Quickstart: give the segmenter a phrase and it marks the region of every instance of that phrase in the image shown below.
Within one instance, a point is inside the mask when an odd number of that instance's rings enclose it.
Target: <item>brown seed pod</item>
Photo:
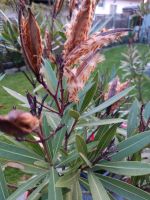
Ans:
[[[66,35],[68,39],[67,40],[64,45],[64,60],[70,52],[78,45],[84,41],[87,40],[89,31],[91,26],[94,12],[96,3],[95,0],[83,0],[81,6],[81,7],[76,15],[71,21],[71,22],[68,27],[66,31]]]
[[[120,38],[126,34],[126,32],[111,32],[111,31],[107,33],[102,33],[100,32],[95,34],[91,36],[86,40],[81,43],[82,44],[78,45],[69,53],[64,62],[65,67],[69,67],[70,68],[82,58],[80,57],[86,56],[91,52],[95,52],[96,50],[104,47],[113,42],[115,42],[120,39]]]
[[[22,11],[21,9],[19,12],[19,21],[20,37],[22,48],[26,63],[36,76],[38,76],[40,71],[41,66],[43,49],[42,48],[42,42],[40,34],[40,29],[30,9],[28,9],[28,16],[26,17],[23,16]]]
[[[57,15],[60,11],[63,5],[64,1],[65,0],[56,0],[55,4],[54,5],[53,15],[54,17],[57,16]]]
[[[0,130],[5,133],[11,136],[12,136],[20,138],[25,136],[29,134],[33,131],[37,129],[39,127],[39,123],[40,123],[38,118],[32,115],[31,113],[25,112],[18,110],[12,110],[8,115],[4,116],[0,116]]]

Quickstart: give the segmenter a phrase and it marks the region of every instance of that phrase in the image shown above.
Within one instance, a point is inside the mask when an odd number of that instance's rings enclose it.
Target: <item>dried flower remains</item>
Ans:
[[[27,112],[25,112],[18,110],[13,110],[5,116],[0,116],[0,130],[5,133],[11,136],[13,136],[17,138],[21,138],[27,135],[36,130],[39,126],[39,119],[31,114]]]
[[[20,38],[23,52],[23,53],[26,62],[29,67],[33,72],[36,76],[38,76],[40,71],[42,59],[43,50],[42,46],[42,42],[40,33],[40,29],[30,9],[28,9],[28,16],[26,17],[23,16],[23,12],[20,8],[19,19]]]
[[[68,90],[69,94],[69,102],[78,102],[78,94],[83,88],[90,76],[91,72],[93,72],[98,62],[102,62],[105,58],[97,51],[111,43],[116,41],[126,34],[123,30],[108,31],[98,32],[90,36],[89,33],[92,23],[93,16],[97,1],[96,0],[90,1],[92,0],[83,0],[80,8],[75,16],[73,16],[71,21],[67,28],[66,33],[67,39],[64,45],[63,57],[64,61],[64,74],[67,79]]]

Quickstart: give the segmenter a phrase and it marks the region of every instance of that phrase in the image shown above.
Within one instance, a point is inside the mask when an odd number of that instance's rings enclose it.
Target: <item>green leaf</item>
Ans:
[[[76,135],[76,144],[77,150],[78,152],[83,154],[83,155],[87,156],[88,151],[87,148],[86,142],[85,142],[83,137],[79,135]]]
[[[88,181],[86,178],[80,177],[79,181],[82,187],[83,186],[86,190],[90,191],[90,189]]]
[[[57,167],[59,167],[69,164],[71,162],[76,160],[79,156],[79,154],[75,151],[74,151],[70,153],[66,158],[59,162],[59,164],[57,164]]]
[[[2,158],[6,160],[9,160],[19,162],[30,164],[32,164],[37,161],[42,161],[45,159],[40,156],[34,153],[35,152],[31,153],[32,152],[25,150],[27,149],[16,147],[15,145],[2,142],[0,142],[0,158]]]
[[[59,162],[59,164],[57,164],[57,167],[61,167],[67,165],[76,160],[79,158],[79,153],[75,150],[71,152],[66,156],[68,157],[66,157]],[[97,140],[96,142],[94,142],[87,144],[87,147],[89,152],[94,148],[95,148],[97,144]]]
[[[55,169],[53,168],[55,167],[51,167],[50,172],[49,182],[48,189],[48,200],[63,200],[62,192],[61,188],[58,188],[56,187],[56,183],[59,178],[59,177]]]
[[[92,168],[92,164],[84,154],[80,153],[79,154],[82,159],[87,165],[88,166],[91,168]]]
[[[37,174],[38,176],[39,173],[43,173],[49,170],[44,168],[43,167],[29,164],[23,164],[21,165],[24,167],[20,168],[21,171],[29,174]]]
[[[128,156],[130,156],[142,149],[149,144],[150,144],[150,131],[145,131],[145,132],[137,134],[137,135],[131,137],[126,140],[125,140],[117,145],[117,149],[118,151],[119,152],[112,154],[111,159],[113,161],[118,161]]]
[[[32,153],[33,153],[33,150],[29,148],[30,147],[25,144],[27,143],[22,143],[18,141],[17,141],[12,137],[5,134],[3,134],[3,136],[6,140],[7,141],[8,139],[9,143],[15,144],[14,145],[17,147],[19,147],[24,149]],[[34,140],[34,137],[31,137],[32,140]],[[29,145],[32,146],[32,144]],[[36,145],[37,147],[37,144]]]
[[[5,76],[5,74],[0,74],[0,82]]]
[[[35,142],[31,143],[30,141],[30,143],[28,142],[24,142],[24,147],[25,145],[27,150],[28,148],[28,152],[30,149],[32,153],[33,152],[37,154],[42,157],[46,156],[45,155],[45,154],[44,150],[42,146],[39,145],[41,144],[36,142],[37,140],[36,136],[35,138],[34,135],[30,134],[29,136],[28,134],[28,139]],[[20,143],[19,141],[18,143]]]
[[[57,159],[57,155],[61,147],[65,137],[66,132],[68,127],[67,128],[66,122],[68,122],[69,124],[70,117],[68,112],[66,111],[64,114],[60,123],[62,125],[64,125],[64,127],[63,127],[57,132],[53,138],[53,143],[52,141],[53,147],[53,161],[54,163]]]
[[[132,176],[139,176],[143,175],[150,174],[150,164],[146,163],[144,163],[136,161],[119,161],[117,162],[103,162],[99,164],[96,165],[96,169],[101,169],[108,170],[109,172],[121,175]]]
[[[46,173],[42,173],[33,177],[24,183],[13,193],[9,196],[7,200],[14,200],[16,199],[22,194],[30,189],[34,188],[42,179],[46,176],[47,172]]]
[[[6,200],[9,195],[8,193],[8,189],[6,183],[3,171],[1,165],[0,167],[0,199],[2,200]]]
[[[57,159],[57,155],[62,145],[63,141],[65,137],[65,134],[67,130],[67,128],[65,125],[61,130],[57,132],[55,136],[53,138],[53,161],[54,163]]]
[[[88,173],[88,178],[91,191],[93,199],[94,200],[110,200],[110,199],[100,180],[90,171]]]
[[[150,198],[150,194],[132,185],[126,183],[119,180],[114,179],[109,177],[105,177],[101,175],[97,174],[96,174],[101,181],[104,186],[105,187],[110,191],[111,191],[125,198],[125,199],[132,200],[149,200]]]
[[[81,113],[85,110],[92,100],[97,90],[98,84],[98,76],[96,76],[95,81],[95,83],[93,85],[86,94],[83,101],[80,111]]]
[[[100,154],[100,152],[104,150],[110,143],[114,136],[115,136],[117,127],[118,126],[114,125],[112,127],[107,130],[107,131],[102,133],[100,136],[98,140],[97,149],[96,147],[95,157]]]
[[[49,127],[46,116],[43,116],[43,127],[42,125],[43,129],[43,133],[45,138],[49,137],[49,136],[51,133],[50,127]],[[51,138],[47,140],[46,143],[47,149],[51,159],[53,158],[53,149],[52,142],[52,138]]]
[[[70,110],[69,111],[69,115],[76,120],[78,120],[80,116],[79,112],[76,111],[72,109]]]
[[[117,200],[115,199],[114,198],[112,195],[113,194],[108,193],[110,200]]]
[[[145,122],[147,123],[150,118],[150,102],[148,102],[145,107],[144,110],[143,114]]]
[[[59,116],[57,114],[50,112],[44,112],[47,119],[48,124],[51,128],[52,126],[53,131],[54,130],[59,126],[61,120]]]
[[[77,126],[80,127],[88,127],[99,126],[112,124],[116,124],[121,123],[126,121],[123,119],[115,118],[117,119],[109,119],[101,120],[97,120],[93,121],[95,120],[87,121],[87,123],[83,123],[82,125],[81,123]]]
[[[37,86],[33,91],[34,94],[40,90],[43,89],[43,84],[42,86],[41,84]]]
[[[40,193],[40,191],[48,184],[49,180],[49,176],[45,178],[42,183],[40,183],[38,187],[28,196],[28,200],[35,200],[36,198],[42,196],[38,194]]]
[[[81,102],[82,102],[85,96],[90,89],[93,85],[94,84],[90,82],[92,81],[88,82],[84,87],[84,90],[81,90],[79,93],[79,98]]]
[[[49,60],[45,59],[44,58],[44,63],[43,67],[44,73],[46,80],[46,81],[48,85],[49,90],[54,94],[55,94],[57,87],[58,81],[56,77],[56,74],[53,69]]]
[[[78,180],[79,176],[79,171],[71,171],[67,173],[63,176],[59,178],[56,184],[56,187],[69,188],[71,188],[75,181]]]
[[[138,101],[139,100],[135,100],[132,105],[129,111],[128,119],[127,128],[127,133],[128,137],[132,136],[137,128],[138,128],[140,121],[139,117],[140,113],[140,105]]]
[[[79,181],[76,181],[73,186],[72,193],[72,200],[82,200],[82,194],[80,186]]]
[[[83,115],[82,117],[86,117],[101,111],[105,109],[115,103],[123,97],[127,95],[134,87],[129,87],[131,88],[128,88],[116,95],[106,101],[100,105],[94,108]]]
[[[20,94],[13,90],[6,87],[3,87],[4,90],[12,96],[22,102],[26,104],[26,106],[27,104],[29,108],[29,104],[28,101],[26,97]]]

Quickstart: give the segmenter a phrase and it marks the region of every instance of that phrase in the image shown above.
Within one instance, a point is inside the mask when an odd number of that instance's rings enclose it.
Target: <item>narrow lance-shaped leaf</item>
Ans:
[[[14,200],[16,199],[22,194],[28,190],[34,188],[39,181],[40,181],[46,176],[47,172],[46,173],[42,173],[38,175],[35,176],[24,183],[13,193],[9,196],[7,200]]]
[[[80,127],[90,127],[99,126],[113,124],[118,124],[126,121],[124,119],[116,118],[117,119],[112,119],[98,120],[94,120],[96,121],[92,120],[86,122],[88,123],[81,123],[77,126]]]
[[[105,177],[101,175],[97,174],[95,174],[101,181],[105,188],[109,189],[108,190],[113,192],[117,194],[126,199],[131,200],[149,200],[150,198],[150,194],[130,184],[128,184],[122,181],[114,179],[110,177]]]
[[[6,87],[3,87],[6,92],[7,92],[12,96],[22,102],[29,106],[28,102],[26,97],[20,94],[13,90]]]
[[[32,153],[28,151],[27,150],[22,148],[16,147],[16,145],[8,144],[9,143],[0,142],[0,158],[2,158],[6,160],[20,162],[28,164],[32,164],[37,161],[43,161],[43,158],[35,153],[34,152]]]
[[[117,162],[103,162],[99,164],[96,165],[96,169],[103,169],[112,173],[119,174],[119,175],[134,176],[139,176],[143,175],[150,174],[150,164],[146,163],[139,162],[135,161],[119,161]]]
[[[76,145],[78,152],[83,154],[83,155],[87,156],[88,151],[87,153],[87,147],[85,142],[82,136],[78,135],[76,135]]]
[[[57,167],[63,166],[69,164],[71,162],[76,160],[79,156],[78,152],[74,151],[72,152],[64,159],[59,163],[58,163]]]
[[[45,76],[48,87],[50,91],[54,94],[55,94],[57,87],[58,79],[57,81],[56,75],[51,65],[50,61],[45,59],[44,61],[43,68],[44,72],[44,76]],[[60,95],[59,91],[58,94],[59,95]]]
[[[117,148],[118,152],[111,155],[111,160],[114,161],[119,161],[124,158],[128,156],[130,156],[142,149],[149,144],[150,144],[150,131],[146,131],[142,133],[140,133],[138,134],[129,138],[118,144]]]
[[[1,165],[0,167],[0,199],[2,200],[6,200],[6,198],[7,198],[9,194],[8,195],[8,190],[5,179],[3,171]]]
[[[48,184],[49,178],[50,177],[46,177],[40,185],[28,196],[28,200],[36,200],[37,197],[41,196],[40,193],[43,188]]]
[[[148,122],[148,121],[150,118],[150,102],[148,102],[145,107],[144,110],[144,111],[143,115],[146,122]]]
[[[80,186],[78,179],[73,186],[72,193],[72,200],[82,200],[82,194]]]
[[[101,182],[98,178],[99,177],[96,177],[90,170],[88,173],[88,177],[90,188],[92,194],[93,200],[110,200],[110,199],[106,191]]]
[[[92,164],[84,154],[80,153],[79,154],[82,159],[87,165],[88,166],[91,168],[92,168]]]
[[[86,117],[101,111],[110,106],[119,100],[123,97],[127,95],[134,87],[129,87],[131,88],[128,88],[116,95],[109,99],[105,102],[89,111],[82,116],[82,117]]]
[[[46,138],[48,138],[50,136],[51,132],[50,128],[48,124],[46,116],[43,116],[43,133]],[[53,153],[52,142],[51,138],[47,140],[46,143],[47,148],[51,158],[53,157]]]
[[[102,133],[104,134],[101,134],[98,140],[97,151],[96,149],[95,156],[96,156],[100,154],[100,152],[108,146],[115,135],[117,127],[118,126],[114,125],[105,132]]]
[[[87,107],[90,103],[94,96],[96,91],[97,91],[98,81],[98,74],[95,78],[94,84],[93,85],[90,89],[86,94],[81,107],[80,112],[83,112]]]
[[[135,100],[132,105],[129,111],[128,119],[127,128],[127,133],[128,137],[129,137],[134,134],[135,130],[138,128],[139,124],[140,120],[139,122],[140,109],[140,105],[138,101],[136,100]]]
[[[57,155],[59,150],[62,145],[63,141],[64,140],[67,129],[67,126],[65,124],[67,120],[68,122],[69,120],[69,115],[68,113],[64,113],[64,115],[61,121],[61,125],[64,125],[61,129],[61,130],[58,131],[53,138],[53,161],[54,163],[57,159]]]
[[[63,176],[59,178],[56,184],[56,187],[69,188],[71,188],[76,180],[78,180],[79,176],[79,170],[75,171],[71,171],[67,173]]]
[[[61,188],[57,188],[56,185],[56,183],[58,179],[59,178],[57,173],[55,169],[53,168],[55,167],[51,167],[50,172],[49,182],[48,189],[48,200],[53,200],[51,199],[56,200],[63,200],[63,198]]]

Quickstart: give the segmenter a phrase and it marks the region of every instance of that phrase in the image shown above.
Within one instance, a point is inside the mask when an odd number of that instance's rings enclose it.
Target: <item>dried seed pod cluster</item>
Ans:
[[[5,116],[0,116],[0,130],[5,133],[9,135],[13,136],[17,138],[21,138],[31,133],[37,129],[38,127],[39,129],[39,123],[40,123],[38,118],[27,112],[25,112],[18,110],[13,110]]]
[[[112,82],[109,83],[109,85],[108,92],[105,94],[104,99],[107,100],[112,97],[118,94],[127,88],[128,88],[129,84],[129,81],[127,81],[123,83],[121,83],[119,78],[117,77],[113,79]],[[120,99],[119,101],[112,105],[110,109],[109,110],[110,113],[112,113],[118,108],[119,108],[120,105],[123,99]]]
[[[112,31],[104,32],[106,31],[96,33],[90,36],[89,33],[91,26],[95,8],[97,2],[96,0],[90,1],[92,0],[83,0],[80,8],[77,13],[72,19],[70,23],[67,28],[66,32],[67,40],[64,45],[64,49],[63,54],[65,71],[64,75],[66,76],[68,85],[69,99],[70,102],[75,102],[79,101],[78,96],[79,91],[83,88],[90,76],[91,72],[93,72],[98,62],[102,62],[104,59],[97,50],[113,42],[117,41],[120,37],[124,35],[125,33],[121,31]]]

